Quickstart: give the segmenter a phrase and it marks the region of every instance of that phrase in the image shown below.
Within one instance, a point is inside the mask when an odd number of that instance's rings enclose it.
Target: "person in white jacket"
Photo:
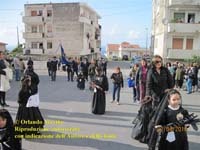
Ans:
[[[6,92],[10,89],[10,85],[9,80],[11,80],[12,76],[12,70],[8,67],[8,63],[5,61],[3,52],[1,50],[0,53],[0,105],[4,107],[10,106],[8,105],[7,105],[5,100],[6,94]]]

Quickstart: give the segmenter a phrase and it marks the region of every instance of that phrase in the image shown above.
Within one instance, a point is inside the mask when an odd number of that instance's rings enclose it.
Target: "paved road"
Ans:
[[[59,76],[56,82],[51,82],[48,76],[45,75],[47,71],[39,71],[41,75],[40,76],[41,81],[39,87],[41,101],[40,106],[41,111],[45,119],[51,121],[62,120],[64,124],[49,124],[44,127],[50,129],[54,127],[58,128],[75,128],[79,131],[52,131],[44,132],[43,134],[59,135],[63,133],[65,135],[87,135],[94,138],[71,138],[67,137],[58,139],[59,138],[49,139],[35,139],[23,140],[23,146],[24,150],[42,150],[46,149],[51,150],[119,150],[146,150],[147,146],[136,141],[130,138],[131,128],[131,122],[136,115],[140,105],[132,104],[132,90],[128,88],[125,80],[125,88],[122,89],[121,94],[121,105],[112,104],[110,103],[111,97],[112,85],[110,82],[110,88],[107,94],[106,112],[105,115],[94,115],[90,113],[92,94],[88,89],[81,91],[76,88],[76,82],[67,82],[66,76]],[[185,95],[186,91],[182,91],[183,95],[183,101],[184,107],[200,116],[200,93],[195,93],[191,95]],[[19,82],[13,81],[11,90],[7,94],[7,101],[11,106],[8,108],[14,119],[18,108],[17,101],[17,95],[20,87]],[[188,133],[189,134],[190,148],[192,150],[199,150],[200,144],[200,132],[195,132],[190,129]],[[129,62],[110,62],[108,65],[108,76],[109,78],[113,67],[120,66],[124,74],[125,78],[128,76],[129,70]],[[59,75],[65,75],[61,71]],[[85,85],[88,87],[88,84]]]

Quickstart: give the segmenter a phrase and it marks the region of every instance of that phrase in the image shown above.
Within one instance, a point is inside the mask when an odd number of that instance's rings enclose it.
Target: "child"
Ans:
[[[181,107],[181,94],[176,90],[172,90],[169,92],[168,99],[168,105],[166,109],[164,111],[163,115],[161,119],[160,125],[156,126],[157,130],[160,126],[162,130],[161,136],[161,138],[159,142],[159,150],[188,150],[189,148],[187,134],[186,132],[187,128],[185,125],[179,125],[167,126],[167,125],[175,123],[181,120],[187,116],[188,116],[188,111]]]
[[[1,109],[0,112],[0,149],[3,150],[21,150],[21,140],[16,138],[15,139],[15,134],[14,129],[13,122],[12,118],[10,114],[7,110],[3,109]]]
[[[84,90],[85,88],[85,78],[82,72],[81,71],[78,75],[77,80],[77,86],[80,90]]]
[[[123,89],[123,85],[124,85],[122,72],[120,71],[120,67],[116,67],[113,74],[112,73],[111,78],[113,82],[113,91],[112,95],[113,93],[113,98],[111,102],[112,104],[115,100],[115,96],[117,92],[117,98],[116,102],[117,100],[117,105],[119,105],[120,95],[120,91],[122,87]]]

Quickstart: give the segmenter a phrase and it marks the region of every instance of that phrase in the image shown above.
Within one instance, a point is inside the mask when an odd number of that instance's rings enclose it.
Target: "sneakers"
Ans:
[[[112,103],[115,101],[113,100],[109,101]]]
[[[117,105],[120,105],[119,101],[118,103],[117,101]]]

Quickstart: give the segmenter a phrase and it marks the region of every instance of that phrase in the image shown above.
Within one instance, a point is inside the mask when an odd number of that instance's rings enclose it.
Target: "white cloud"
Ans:
[[[112,37],[117,35],[120,34],[120,28],[118,24],[114,24],[110,31],[109,35],[112,36]]]
[[[130,30],[128,33],[128,37],[127,35],[128,39],[132,40],[136,39],[140,39],[141,37],[141,33],[133,30]]]

